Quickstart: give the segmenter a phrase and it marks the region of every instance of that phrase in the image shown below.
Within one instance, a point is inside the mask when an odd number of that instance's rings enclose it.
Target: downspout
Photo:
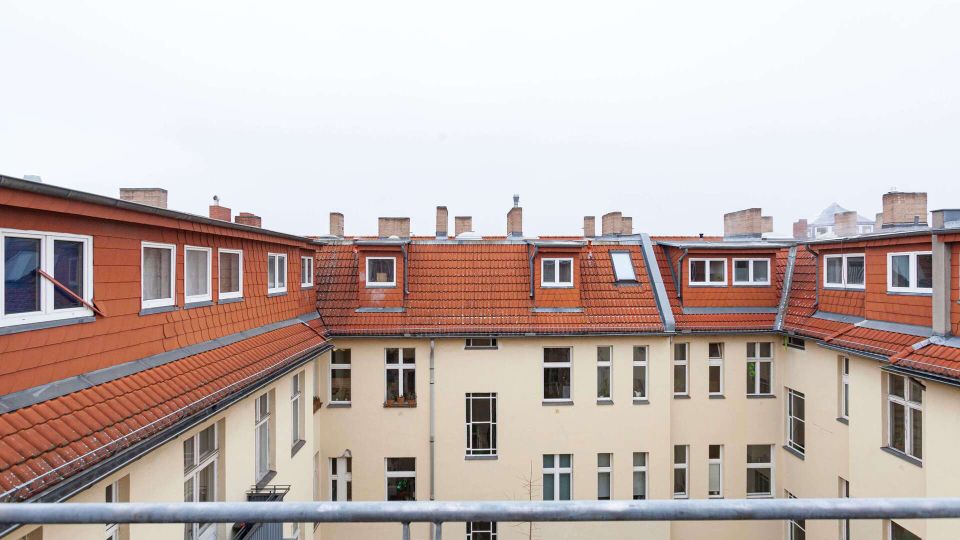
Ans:
[[[687,257],[689,249],[684,247],[682,254],[677,262],[677,270],[675,276],[675,281],[677,296],[681,303],[683,298],[682,293],[682,275],[683,277],[682,268],[682,264],[683,260]]]
[[[804,244],[804,249],[813,255],[815,259],[815,269],[816,267],[815,275],[816,279],[815,288],[815,293],[814,308],[819,310],[819,293],[821,284],[820,273],[819,252],[814,251],[810,248],[809,244]]]
[[[403,291],[402,291],[404,299],[409,295],[408,284],[409,267],[408,262],[408,252],[406,244],[402,244],[401,248],[403,256],[404,269],[403,280]]]
[[[435,430],[436,416],[435,365],[435,339],[431,337],[430,341],[429,364],[429,392],[430,396],[429,411],[429,468],[430,472],[429,495],[429,501],[435,501]],[[434,537],[436,524],[431,523],[430,537]]]
[[[533,245],[533,250],[529,257],[529,296],[532,300],[534,297],[535,286],[534,283],[534,260],[538,252],[538,246]]]

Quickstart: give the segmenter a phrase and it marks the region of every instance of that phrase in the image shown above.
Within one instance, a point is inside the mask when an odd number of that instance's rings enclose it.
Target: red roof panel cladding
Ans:
[[[821,288],[820,295],[820,309],[827,312],[842,314],[865,318],[865,304],[866,292],[862,290],[845,290],[825,289]]]
[[[403,289],[405,269],[402,249],[398,246],[366,246],[358,248],[356,255],[357,265],[357,292],[359,305],[365,307],[401,307],[403,303]],[[367,258],[389,258],[394,259],[395,268],[394,277],[395,286],[375,287],[366,287]]]
[[[960,335],[960,238],[958,241],[952,244],[952,254],[951,261],[952,265],[951,276],[951,307],[952,313],[951,326],[953,335]]]
[[[695,250],[690,249],[682,264],[682,270],[678,275],[682,276],[681,285],[683,305],[690,307],[740,307],[744,306],[761,307],[775,307],[779,301],[779,292],[775,275],[770,275],[770,286],[739,285],[734,284],[734,259],[766,259],[770,261],[769,269],[777,268],[777,251],[756,251],[731,254],[730,250],[714,251]],[[691,286],[689,280],[690,261],[697,258],[722,259],[726,260],[726,286]]]
[[[893,360],[892,364],[951,378],[960,379],[960,349],[946,346],[930,345],[899,358]]]
[[[13,499],[22,500],[208,406],[259,381],[287,365],[289,361],[325,342],[319,333],[319,322],[313,321],[307,325],[295,324],[216,349],[171,362],[151,369],[5,414],[0,415],[0,491],[14,490]]]
[[[314,247],[304,242],[300,244],[268,235],[213,227],[190,222],[166,219],[166,223],[183,226],[175,229],[85,217],[80,207],[77,216],[19,207],[4,207],[0,213],[0,227],[85,235],[93,237],[93,261],[94,301],[106,316],[98,316],[94,322],[0,336],[0,393],[12,392],[227,335],[273,322],[292,318],[312,310],[315,302],[314,292],[299,288],[300,254],[311,255]],[[219,260],[216,248],[243,249],[244,301],[141,316],[140,280],[141,240],[177,244],[177,304],[183,306],[183,245],[212,247],[211,276],[212,298],[216,300],[219,287]],[[288,295],[269,298],[266,293],[266,255],[267,251],[288,253]],[[10,192],[0,190],[0,194],[8,198]]]
[[[662,331],[662,326],[639,246],[586,245],[574,253],[580,272],[573,278],[579,282],[582,310],[574,312],[536,312],[537,303],[530,295],[529,245],[522,243],[415,243],[408,245],[408,279],[409,293],[404,300],[402,312],[359,312],[358,288],[352,244],[322,246],[318,251],[320,273],[318,285],[318,305],[328,329],[334,334],[475,333],[516,333],[533,332],[554,333]],[[610,250],[626,250],[631,252],[640,286],[618,286],[614,281],[609,254]]]

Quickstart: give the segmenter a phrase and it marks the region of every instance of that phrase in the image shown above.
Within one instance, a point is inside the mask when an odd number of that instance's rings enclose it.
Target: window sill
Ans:
[[[845,425],[849,425],[849,418],[837,417],[836,420],[841,423]]]
[[[242,297],[236,297],[234,298],[228,298],[218,299],[218,304],[229,304],[234,303],[241,302],[245,299]]]
[[[880,448],[885,452],[903,460],[920,468],[924,467],[922,461],[893,448],[886,446]]]
[[[402,401],[404,402],[396,401],[385,401],[383,405],[384,408],[414,408],[418,405],[415,399],[410,401]]]
[[[650,400],[645,398],[634,398],[632,402],[633,402],[634,405],[648,405],[650,404]]]
[[[771,394],[747,394],[746,397],[748,399],[775,399],[777,395]]]
[[[791,447],[787,445],[782,445],[782,448],[788,452],[801,460],[805,460],[805,455],[796,449]]]
[[[282,290],[284,291],[268,292],[267,296],[268,298],[272,297],[283,296],[287,295],[287,290]]]
[[[393,283],[384,283],[380,284],[376,283],[366,283],[366,288],[380,288],[378,289],[387,288],[396,288],[396,284],[395,282]]]
[[[326,408],[352,408],[352,402],[331,402],[326,405]],[[387,407],[386,403],[384,406]]]
[[[465,346],[463,350],[497,350],[498,348],[497,346],[485,347],[469,347]]]
[[[307,290],[313,288],[313,284],[301,284],[300,286],[301,290]]]
[[[187,310],[192,309],[204,307],[208,307],[213,305],[213,302],[210,300],[201,301],[186,303],[184,304],[183,309]]]
[[[726,281],[723,283],[688,283],[688,286],[692,288],[710,287],[717,288],[723,288],[727,287]]]
[[[295,443],[291,449],[291,457],[293,457],[297,454],[299,450],[305,446],[306,441],[301,439],[296,444]]]
[[[932,296],[932,291],[928,292],[924,291],[911,291],[905,290],[901,291],[897,290],[889,290],[888,288],[887,293],[889,295],[917,296]]]
[[[687,500],[689,499],[689,495],[680,495],[674,494],[672,498],[675,500]]]
[[[97,319],[93,316],[83,316],[75,318],[25,323],[15,325],[0,327],[0,336],[5,335],[64,326],[94,322]]]
[[[773,499],[774,497],[772,493],[768,493],[766,494],[747,494],[746,497],[748,499]]]
[[[169,306],[165,306],[149,308],[143,308],[139,313],[140,316],[150,315],[175,311],[179,310],[179,307],[175,305],[171,305]]]
[[[674,394],[672,399],[691,399],[691,396],[688,394]]]
[[[541,283],[541,288],[546,289],[573,289],[575,285],[571,284],[545,284]]]
[[[735,288],[760,288],[771,287],[771,283],[734,283],[733,286]]]
[[[710,396],[709,394],[709,399],[725,399],[725,396],[722,394],[711,394]]]
[[[610,398],[598,398],[597,401],[597,405],[613,405],[614,403],[612,399]]]
[[[838,284],[832,284],[830,285],[825,285],[821,288],[822,290],[841,291],[847,291],[864,292],[865,288],[862,286],[846,286]]]
[[[259,479],[255,485],[257,489],[262,488],[269,484],[269,482],[273,480],[277,474],[277,472],[273,470],[269,470],[261,479]]]
[[[498,455],[465,455],[465,461],[484,461],[497,460],[499,459]]]
[[[574,405],[573,400],[545,400],[541,401],[543,406],[570,406]]]

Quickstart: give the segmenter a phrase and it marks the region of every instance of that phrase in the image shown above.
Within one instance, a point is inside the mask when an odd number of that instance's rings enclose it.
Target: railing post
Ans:
[[[435,533],[434,540],[442,540],[442,522],[436,522],[434,525]]]
[[[402,525],[402,540],[410,540],[410,522],[403,522]]]

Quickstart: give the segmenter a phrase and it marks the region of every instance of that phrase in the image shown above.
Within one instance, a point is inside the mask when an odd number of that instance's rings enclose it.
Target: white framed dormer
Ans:
[[[727,286],[727,260],[724,258],[692,258],[688,260],[688,284],[693,287],[702,286]]]
[[[301,256],[301,288],[308,288],[313,286],[314,282],[314,261],[313,257]]]
[[[243,251],[230,249],[218,249],[218,263],[219,285],[218,300],[239,299],[243,297]]]
[[[932,258],[932,251],[918,251],[916,252],[907,252],[887,253],[887,289],[889,293],[924,294],[932,294],[932,281],[933,277]]]
[[[865,253],[845,254],[823,255],[823,288],[839,288],[861,290],[865,289]]]
[[[733,258],[733,284],[737,286],[769,286],[771,283],[771,258]]]
[[[553,288],[574,287],[574,282],[573,276],[574,266],[573,258],[541,258],[541,287],[546,288]]]
[[[267,275],[268,295],[284,293],[287,291],[287,254],[268,253],[267,262]]]
[[[184,265],[185,269],[184,282],[184,303],[188,304],[208,301],[212,300],[212,249],[208,247],[184,246]]]
[[[396,286],[396,257],[367,257],[365,265],[366,287],[371,288],[387,288]]]
[[[0,327],[63,320],[93,315],[93,311],[40,275],[39,270],[44,271],[86,302],[93,302],[93,238],[89,236],[35,231],[23,231],[11,229],[0,229],[0,261],[5,261],[0,267]]]
[[[174,306],[176,297],[176,245],[150,242],[141,242],[141,271],[142,309],[148,309],[162,307]]]

